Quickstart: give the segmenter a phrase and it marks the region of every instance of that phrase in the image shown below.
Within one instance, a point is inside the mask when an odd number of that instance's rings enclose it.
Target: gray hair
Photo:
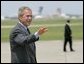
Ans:
[[[24,6],[22,7],[20,7],[18,11],[18,17],[22,16],[23,15],[23,11],[26,9],[31,11],[32,10],[28,7]]]

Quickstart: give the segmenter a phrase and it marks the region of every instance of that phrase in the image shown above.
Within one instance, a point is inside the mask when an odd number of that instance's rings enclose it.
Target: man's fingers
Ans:
[[[48,28],[45,27],[40,27],[40,30],[44,30]]]
[[[48,30],[49,29],[45,29],[44,32],[47,32]]]
[[[45,32],[49,30],[47,28],[43,28],[42,31]]]

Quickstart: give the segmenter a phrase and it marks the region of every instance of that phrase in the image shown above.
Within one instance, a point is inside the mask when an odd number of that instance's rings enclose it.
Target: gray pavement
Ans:
[[[76,52],[70,52],[69,45],[68,43],[67,46],[67,52],[63,52],[63,41],[61,40],[53,40],[55,41],[51,40],[53,41],[37,41],[36,44],[36,52],[37,62],[40,63],[83,63],[83,40],[77,40],[73,41],[73,47],[75,51]],[[2,44],[1,42],[1,63],[10,63],[11,58],[10,51],[10,44],[8,43],[3,42]]]

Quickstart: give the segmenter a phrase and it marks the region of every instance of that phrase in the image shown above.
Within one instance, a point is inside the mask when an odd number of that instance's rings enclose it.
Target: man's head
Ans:
[[[32,10],[28,7],[24,7],[26,6],[19,8],[18,15],[18,17],[21,23],[22,23],[26,26],[29,26],[31,24],[32,18]]]
[[[67,23],[70,23],[70,20],[67,20]]]

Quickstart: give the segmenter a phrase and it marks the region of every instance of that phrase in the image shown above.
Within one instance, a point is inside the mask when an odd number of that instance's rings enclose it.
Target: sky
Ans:
[[[33,12],[33,14],[37,13],[39,9],[40,5],[41,6],[45,7],[43,9],[42,15],[50,15],[55,13],[57,8],[61,8],[62,12],[68,14],[74,14],[79,15],[83,15],[83,1],[1,1],[1,16],[13,16],[18,14],[18,9],[22,6],[27,6],[31,8]]]

